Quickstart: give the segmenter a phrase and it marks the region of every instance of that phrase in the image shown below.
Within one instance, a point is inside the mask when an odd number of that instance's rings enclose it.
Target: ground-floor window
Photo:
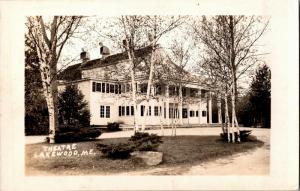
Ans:
[[[196,117],[200,116],[199,115],[199,112],[197,110],[196,112]]]
[[[130,107],[128,106],[126,106],[126,116],[129,116],[130,114]]]
[[[133,117],[134,113],[134,106],[131,106],[131,114]]]
[[[195,111],[191,110],[190,111],[190,117],[194,117],[195,115]]]
[[[143,105],[141,105],[141,116],[145,116],[144,115],[145,106]]]
[[[206,117],[207,114],[206,111],[202,111],[202,116],[205,117]]]
[[[158,106],[154,106],[154,116],[158,116]]]
[[[148,113],[149,116],[151,116],[151,106],[149,106]]]
[[[187,118],[188,117],[187,112],[187,108],[183,108],[182,111],[182,118]]]
[[[110,118],[110,106],[106,106],[106,118]]]
[[[104,112],[104,106],[101,105],[100,108],[100,117],[103,118],[104,118],[104,114],[105,110]]]

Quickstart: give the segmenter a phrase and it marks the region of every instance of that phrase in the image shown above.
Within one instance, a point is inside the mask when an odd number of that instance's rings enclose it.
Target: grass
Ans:
[[[42,151],[42,146],[49,146],[49,143],[26,145],[25,149],[26,153],[25,157],[26,175],[88,175],[97,174],[101,175],[142,170],[159,167],[180,167],[180,166],[197,164],[237,153],[244,152],[254,148],[262,146],[263,142],[256,140],[238,144],[231,144],[220,141],[218,136],[177,136],[175,137],[163,137],[163,141],[158,150],[163,152],[163,163],[155,167],[146,166],[137,159],[132,158],[125,160],[113,160],[102,157],[100,151],[97,151],[96,144],[100,142],[104,144],[126,142],[129,138],[121,138],[107,139],[85,142],[76,143],[78,152],[80,153],[84,150],[88,150],[93,149],[94,155],[65,157],[41,158],[34,158],[34,153],[38,153]],[[58,145],[65,145],[63,144],[55,144]]]

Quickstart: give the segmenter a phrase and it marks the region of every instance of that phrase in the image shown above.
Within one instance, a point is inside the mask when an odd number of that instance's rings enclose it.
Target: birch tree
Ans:
[[[33,17],[27,17],[27,21],[26,25],[28,29],[28,37],[32,40],[37,51],[38,59],[39,61],[37,62],[41,76],[43,89],[43,93],[46,100],[49,116],[49,133],[50,143],[54,143],[54,136],[58,128],[58,107],[57,109],[58,101],[57,76],[57,64],[61,55],[63,49],[66,43],[74,33],[80,24],[82,19],[81,17],[69,16],[53,16],[55,17],[45,19],[41,16],[37,16]]]
[[[258,41],[267,29],[268,23],[267,19],[261,17],[249,16],[233,16],[229,15],[229,16],[202,17],[201,24],[194,27],[196,36],[202,43],[206,49],[210,49],[213,56],[218,58],[220,62],[223,62],[230,71],[230,76],[231,85],[230,90],[232,109],[232,128],[237,127],[238,141],[239,141],[239,127],[236,115],[236,103],[238,92],[238,79],[245,74],[257,64],[261,62],[261,58],[265,53],[260,52]]]

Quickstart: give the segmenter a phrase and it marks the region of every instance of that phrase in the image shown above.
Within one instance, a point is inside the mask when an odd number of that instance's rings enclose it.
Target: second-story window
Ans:
[[[96,87],[96,91],[101,92],[101,83],[95,83],[97,84]]]
[[[154,106],[154,116],[158,116],[158,106]]]
[[[182,111],[182,118],[187,118],[188,117],[187,112],[187,108],[183,108]]]
[[[106,93],[107,93],[111,92],[109,90],[110,87],[108,83],[106,83]]]
[[[114,85],[112,84],[110,84],[110,93],[114,93]]]
[[[131,106],[131,114],[133,117],[134,113],[134,106]]]
[[[128,106],[126,106],[126,116],[129,116],[130,114],[130,107]]]
[[[186,97],[187,93],[187,88],[183,87],[182,90],[182,96],[185,97]]]
[[[105,83],[102,83],[102,93],[105,93]]]
[[[110,106],[106,106],[106,118],[110,118]]]

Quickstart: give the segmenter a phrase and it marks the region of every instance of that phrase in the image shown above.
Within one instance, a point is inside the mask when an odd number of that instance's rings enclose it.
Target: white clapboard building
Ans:
[[[155,50],[153,55],[155,59],[153,85],[150,92],[149,112],[145,113],[147,85],[149,70],[148,63],[152,48],[148,46],[134,51],[137,61],[135,69],[135,74],[137,97],[137,109],[135,111],[131,94],[131,89],[130,64],[128,60],[128,56],[126,52],[115,54],[110,54],[108,47],[102,46],[100,49],[101,58],[90,60],[87,52],[83,50],[80,55],[81,59],[81,63],[70,66],[63,71],[59,76],[59,92],[67,85],[76,85],[83,94],[86,101],[87,101],[91,116],[90,125],[103,126],[110,122],[117,122],[128,126],[132,126],[134,121],[134,111],[137,112],[137,123],[141,125],[144,119],[145,125],[168,125],[175,122],[179,125],[187,125],[206,124],[212,122],[211,107],[211,97],[208,89],[200,86],[199,80],[173,63],[162,48],[158,47]],[[182,86],[182,99],[180,99],[179,87]]]

